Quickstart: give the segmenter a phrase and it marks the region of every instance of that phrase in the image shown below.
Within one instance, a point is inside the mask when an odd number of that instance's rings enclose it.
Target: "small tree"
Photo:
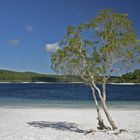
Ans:
[[[96,97],[95,91],[97,91],[102,104],[103,109],[108,120],[113,130],[118,129],[110,114],[108,111],[106,104],[106,83],[109,78],[114,71],[119,68],[119,70],[122,66],[126,66],[134,61],[136,53],[136,37],[134,32],[131,26],[131,22],[128,19],[126,14],[119,14],[114,12],[110,10],[102,10],[98,16],[94,18],[89,22],[84,24],[80,24],[80,25],[76,27],[68,26],[67,33],[60,45],[63,47],[55,53],[53,53],[51,57],[52,67],[55,71],[60,73],[67,74],[77,75],[81,77],[91,88],[93,93],[93,97],[95,102],[98,116],[98,120],[99,128],[101,129],[108,128],[104,124],[100,112],[98,104]],[[102,85],[102,93],[97,84],[101,79]]]
[[[117,128],[110,115],[105,105],[106,99],[106,85],[107,81],[114,72],[120,72],[120,70],[128,68],[134,63],[138,55],[139,46],[137,46],[136,36],[134,30],[133,30],[131,21],[127,18],[128,14],[122,14],[116,13],[111,10],[104,10],[88,24],[88,27],[91,31],[94,27],[94,31],[91,32],[97,37],[95,38],[94,38],[96,42],[96,48],[98,48],[98,53],[100,56],[100,63],[98,64],[100,68],[100,73],[102,80],[102,98],[101,99],[104,111],[107,117],[107,118],[111,125],[113,129]]]

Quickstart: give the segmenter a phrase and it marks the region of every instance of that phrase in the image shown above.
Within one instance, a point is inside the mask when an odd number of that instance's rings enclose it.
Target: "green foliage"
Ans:
[[[4,70],[0,70],[0,82],[65,82],[80,81],[82,80],[78,78],[80,77],[69,76],[57,75],[53,75],[39,74],[31,72],[19,72]]]
[[[65,36],[61,42],[61,48],[57,52],[52,54],[51,57],[52,69],[57,72],[63,74],[70,75],[74,75],[82,77],[85,79],[90,81],[92,76],[97,82],[101,77],[105,78],[109,78],[116,67],[122,67],[123,69],[131,65],[129,63],[134,63],[136,58],[136,54],[138,54],[139,47],[138,46],[135,33],[132,27],[132,23],[128,18],[128,14],[123,14],[117,13],[111,10],[102,10],[97,16],[87,23],[83,23],[78,26],[70,26],[67,28],[67,32]]]
[[[137,69],[133,72],[127,73],[121,76],[122,82],[129,82],[140,83],[140,69]]]
[[[115,64],[119,63],[123,63],[126,65],[123,65],[125,69],[125,66],[129,64],[128,63],[133,62],[135,62],[130,60],[134,59],[133,60],[135,59],[135,55],[137,48],[136,36],[134,30],[133,30],[131,21],[128,19],[128,15],[126,14],[122,14],[114,12],[111,10],[104,10],[100,12],[99,15],[92,19],[90,23],[89,24],[89,29],[91,30],[96,29],[94,30],[94,34],[96,37],[96,41],[99,42],[100,42],[98,47],[100,55],[102,58],[100,65],[104,70],[104,74],[105,76],[109,74],[111,69],[112,69],[114,63]]]
[[[0,82],[80,82],[84,81],[80,78],[80,75],[79,77],[74,75],[66,75],[68,76],[62,75],[53,75],[39,74],[31,72],[19,72],[3,70],[0,70]],[[122,75],[120,79],[120,77],[110,77],[109,81],[108,81],[109,83],[114,82],[118,82],[116,83],[123,82],[131,82],[140,83],[140,69],[138,69],[133,72]],[[102,77],[98,77],[99,84],[100,82],[101,84],[101,81]],[[97,68],[98,70],[98,67]]]

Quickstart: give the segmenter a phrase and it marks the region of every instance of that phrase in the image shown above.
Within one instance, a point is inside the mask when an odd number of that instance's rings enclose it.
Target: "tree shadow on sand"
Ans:
[[[78,133],[85,133],[85,131],[79,128],[78,129],[78,124],[74,123],[66,122],[56,122],[42,121],[32,121],[34,122],[30,122],[26,123],[29,124],[31,126],[41,128],[52,128],[58,130],[64,131],[68,131]]]

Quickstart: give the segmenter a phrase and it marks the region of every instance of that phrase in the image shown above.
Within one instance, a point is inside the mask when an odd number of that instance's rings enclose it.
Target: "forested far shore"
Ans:
[[[0,70],[0,82],[82,82],[82,79],[78,78],[80,77],[69,75],[66,76],[62,75],[45,74],[40,74],[32,72],[19,72],[7,70]],[[109,83],[140,83],[140,69],[137,69],[132,72],[128,73],[125,74],[120,77],[115,76],[111,76],[109,80]]]

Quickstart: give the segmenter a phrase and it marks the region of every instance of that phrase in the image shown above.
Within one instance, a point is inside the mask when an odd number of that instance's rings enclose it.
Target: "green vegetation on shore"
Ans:
[[[137,69],[132,72],[128,73],[127,73],[121,76],[121,82],[129,82],[136,83],[140,83],[140,69]]]
[[[55,75],[47,74],[40,74],[32,72],[20,72],[5,70],[0,70],[0,82],[82,82],[82,80],[80,78],[72,76]],[[132,83],[130,82],[136,83],[140,83],[140,69],[137,69],[133,72],[127,73],[123,75],[120,77],[112,76],[111,78],[110,76],[109,83],[114,82],[118,83],[121,82],[128,83],[128,82]]]
[[[58,75],[52,75],[40,74],[32,72],[20,72],[5,70],[0,70],[0,82],[57,82],[62,80],[62,77]],[[63,81],[65,81],[64,78]]]

